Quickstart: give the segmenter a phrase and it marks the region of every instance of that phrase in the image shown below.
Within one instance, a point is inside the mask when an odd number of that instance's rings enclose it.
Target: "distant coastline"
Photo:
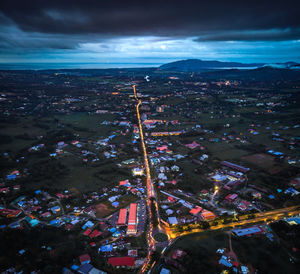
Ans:
[[[100,69],[121,68],[141,68],[154,67],[158,67],[163,64],[161,63],[0,63],[0,70],[31,70],[64,69]]]

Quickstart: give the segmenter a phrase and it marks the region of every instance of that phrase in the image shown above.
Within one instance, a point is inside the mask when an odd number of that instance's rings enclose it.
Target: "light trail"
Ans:
[[[212,230],[217,230],[226,228],[246,225],[261,222],[265,222],[268,220],[277,220],[282,219],[288,215],[288,216],[300,214],[300,206],[294,206],[285,208],[259,213],[254,214],[255,217],[251,219],[248,219],[247,215],[243,215],[239,217],[241,221],[235,221],[225,224],[211,225],[215,221],[208,222],[211,224],[210,229],[204,229],[196,228],[197,224],[190,225],[191,230],[189,231],[179,232],[175,231],[179,228],[174,228],[164,225],[165,231],[170,239],[174,239],[182,236],[194,233],[207,231]]]
[[[149,230],[147,234],[148,252],[146,260],[141,269],[141,272],[144,273],[148,267],[152,267],[155,263],[153,261],[152,266],[150,265],[151,261],[151,256],[155,248],[155,240],[153,237],[153,217],[156,216],[159,229],[161,229],[161,225],[159,215],[157,202],[154,199],[155,210],[155,216],[152,210],[151,203],[151,198],[156,198],[156,194],[152,183],[149,164],[147,151],[144,139],[144,135],[142,125],[140,114],[140,108],[142,101],[137,96],[135,85],[133,85],[133,90],[135,99],[137,100],[136,111],[138,122],[139,131],[141,143],[143,151],[144,159],[144,164],[146,172],[146,176],[147,198],[147,203],[149,215],[149,220],[150,224],[149,226]]]

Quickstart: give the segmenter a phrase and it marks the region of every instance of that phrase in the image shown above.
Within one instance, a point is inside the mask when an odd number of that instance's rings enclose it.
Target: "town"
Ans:
[[[240,81],[228,79],[204,79],[200,74],[163,72],[151,69],[79,70],[0,71],[0,121],[1,125],[0,144],[1,177],[0,182],[0,233],[1,237],[0,270],[4,273],[242,273],[274,273],[284,265],[287,273],[296,273],[300,257],[300,226],[299,82]]]

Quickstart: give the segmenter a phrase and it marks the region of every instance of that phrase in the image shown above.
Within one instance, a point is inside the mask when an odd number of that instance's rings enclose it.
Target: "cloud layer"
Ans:
[[[238,41],[253,43],[264,41],[268,43],[281,42],[300,40],[300,2],[293,0],[259,0],[245,1],[237,0],[211,0],[207,1],[175,0],[151,0],[147,1],[117,0],[104,1],[100,0],[54,0],[50,1],[36,0],[2,0],[0,4],[0,53],[5,54],[20,52],[29,53],[44,50],[63,50],[73,52],[77,51],[86,52],[105,52],[109,54],[118,50],[122,52],[122,47],[118,44],[118,40],[124,47],[127,39],[136,38],[132,42],[131,49],[135,44],[140,49],[142,42],[137,40],[146,37],[145,50],[156,52],[158,47],[160,52],[164,52],[168,49],[174,52],[174,45],[182,41],[182,47],[187,46],[187,40],[196,52],[208,46],[215,49],[219,42]],[[154,45],[149,49],[149,38]]]

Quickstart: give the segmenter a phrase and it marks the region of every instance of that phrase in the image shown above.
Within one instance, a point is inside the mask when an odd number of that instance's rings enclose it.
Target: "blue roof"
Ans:
[[[12,180],[17,178],[18,177],[14,174],[10,174],[12,175],[7,175],[6,179],[7,177],[7,180]]]
[[[113,249],[112,245],[106,245],[102,246],[99,248],[101,252],[109,252],[113,250]]]
[[[76,270],[80,267],[76,265],[72,265],[71,268],[71,269]]]
[[[240,229],[234,229],[231,231],[237,235],[237,236],[241,236],[253,234],[262,232],[261,228],[257,226],[253,226],[253,227],[244,228]]]
[[[222,257],[219,261],[219,263],[224,265],[228,267],[232,267],[232,264],[224,259]]]
[[[122,234],[118,231],[114,232],[116,233],[112,233],[114,234],[111,236],[116,237],[117,237],[121,235]]]
[[[116,206],[116,208],[119,204],[120,203],[116,201],[112,203],[112,206]]]
[[[54,219],[55,220],[52,220],[48,223],[51,225],[59,226],[60,222],[58,220]]]
[[[80,273],[88,273],[93,267],[91,264],[87,263],[83,264],[76,270]]]
[[[285,219],[289,222],[295,222],[296,224],[300,224],[300,217],[293,217]]]

